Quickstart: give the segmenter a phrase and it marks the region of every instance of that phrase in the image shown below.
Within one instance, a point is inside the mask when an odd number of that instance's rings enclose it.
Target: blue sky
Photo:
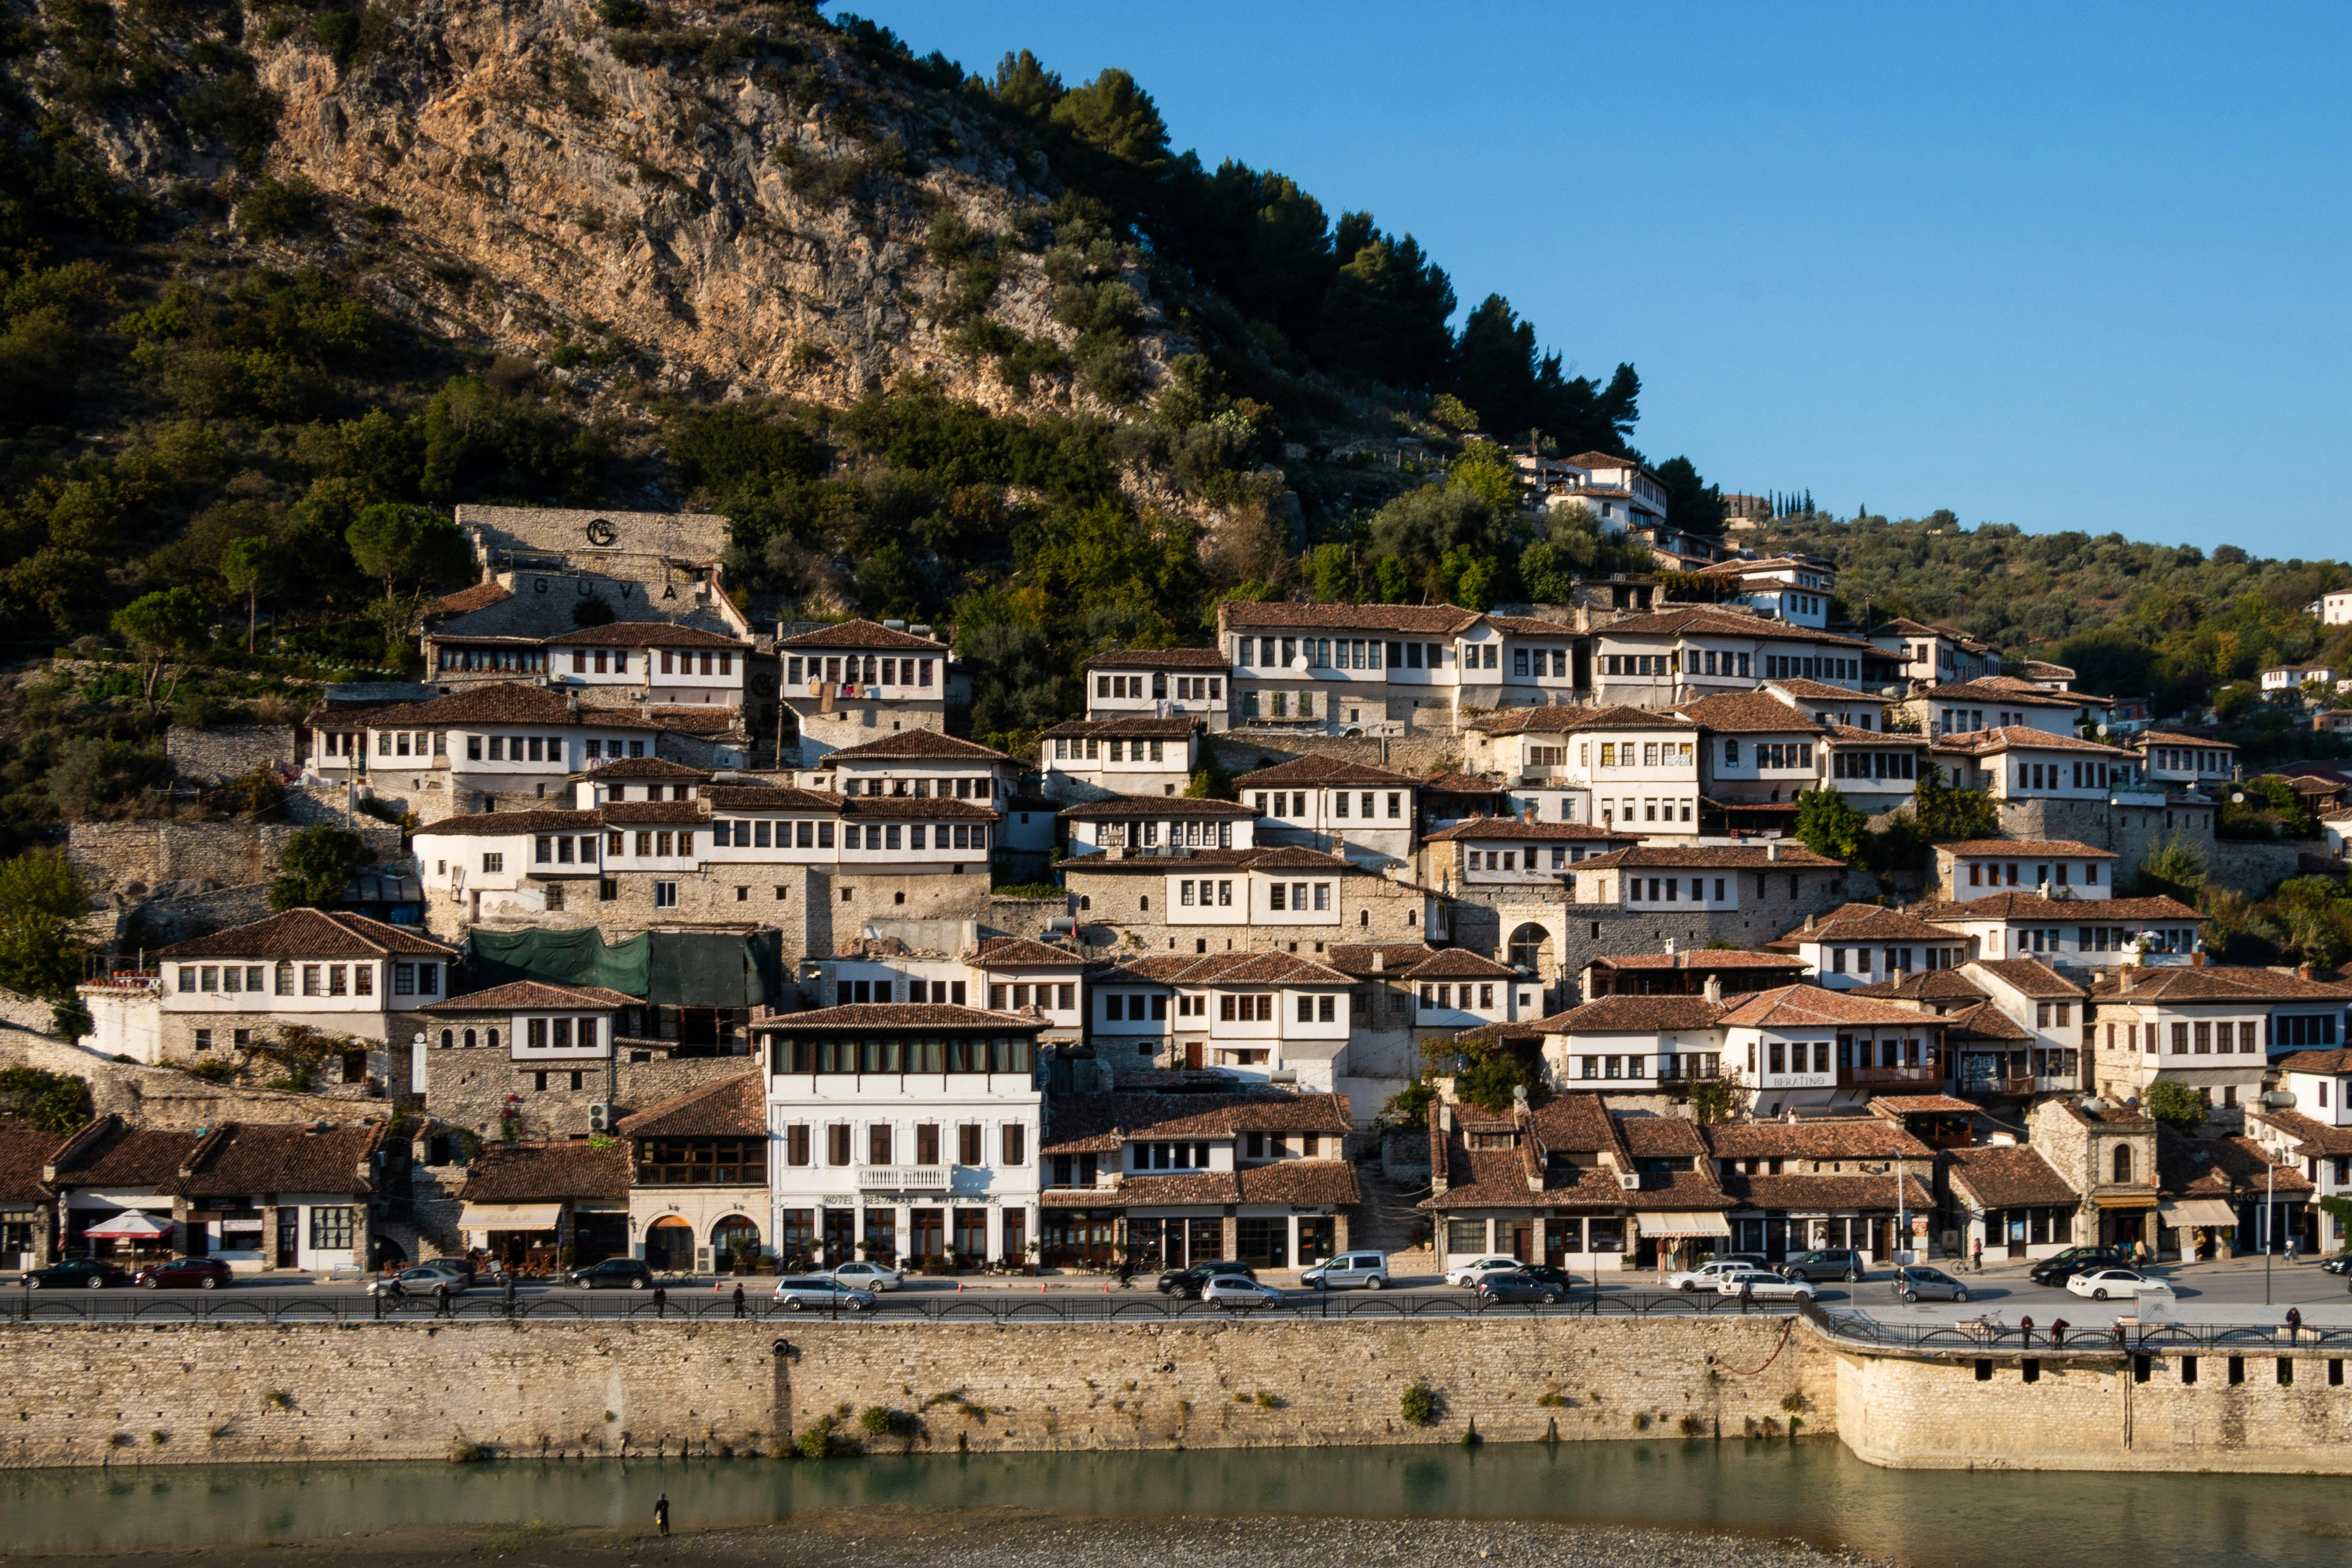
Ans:
[[[2352,8],[1666,5],[1125,5],[1065,0],[865,0],[863,13],[984,73],[1005,50],[1027,47],[1074,83],[1108,64],[1129,68],[1159,102],[1176,145],[1290,174],[1331,211],[1369,207],[1385,228],[1412,231],[1450,273],[1465,305],[1498,290],[1584,374],[1632,360],[1645,383],[1636,441],[1654,461],[1685,452],[1726,489],[1809,489],[1829,510],[2011,522],[2289,555],[2346,554],[2347,330],[2346,169]]]

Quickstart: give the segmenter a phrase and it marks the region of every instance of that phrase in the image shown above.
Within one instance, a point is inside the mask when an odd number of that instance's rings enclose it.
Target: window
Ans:
[[[485,852],[482,857],[482,871],[487,874],[501,873],[503,869],[503,855],[499,852]]]
[[[657,881],[654,883],[655,905],[656,909],[673,909],[677,907],[677,883],[674,881]]]
[[[353,1207],[350,1205],[317,1205],[310,1209],[310,1247],[316,1250],[350,1250],[353,1244]]]
[[[2134,1161],[2132,1147],[2126,1143],[2120,1143],[2114,1149],[2111,1163],[2113,1183],[2119,1184],[2130,1184],[2133,1180]]]
[[[1009,1167],[1017,1167],[1025,1163],[1025,1127],[1018,1123],[1008,1123],[1003,1128],[1001,1142],[1002,1152],[1001,1164]]]

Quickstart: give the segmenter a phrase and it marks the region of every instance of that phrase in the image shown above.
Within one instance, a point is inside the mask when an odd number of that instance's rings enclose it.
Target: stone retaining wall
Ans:
[[[257,1326],[0,1326],[0,1363],[16,1416],[0,1434],[0,1464],[125,1466],[247,1460],[444,1458],[457,1444],[482,1445],[499,1457],[771,1452],[832,1411],[879,1406],[900,1416],[901,1435],[868,1442],[881,1451],[1034,1451],[1451,1443],[1472,1426],[1489,1440],[1588,1439],[1783,1431],[1795,1411],[1806,1430],[1831,1430],[1837,1371],[1815,1336],[1789,1319],[1551,1319],[1018,1325],[717,1321],[709,1324],[496,1322]],[[1417,1380],[1437,1395],[1434,1423],[1414,1427],[1401,1418],[1401,1396]]]

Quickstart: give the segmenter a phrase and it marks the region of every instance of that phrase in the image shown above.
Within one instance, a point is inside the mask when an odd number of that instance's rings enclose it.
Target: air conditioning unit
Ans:
[[[589,1109],[590,1130],[596,1133],[608,1133],[613,1131],[616,1119],[614,1110],[611,1102],[591,1102]]]
[[[1619,1172],[1617,1179],[1622,1190],[1629,1192],[1640,1191],[1641,1178],[1637,1173]]]

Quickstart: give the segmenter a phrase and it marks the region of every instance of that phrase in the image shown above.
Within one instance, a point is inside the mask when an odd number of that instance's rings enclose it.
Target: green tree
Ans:
[[[209,645],[208,621],[203,602],[187,587],[176,587],[145,595],[115,613],[111,626],[142,658],[142,691],[149,712],[158,709],[156,689],[173,662]]]
[[[94,1113],[88,1083],[80,1078],[22,1065],[0,1071],[0,1110],[49,1133],[64,1134],[87,1124]]]
[[[26,994],[68,1000],[84,976],[85,960],[90,949],[73,936],[73,922],[89,911],[89,895],[79,871],[59,849],[35,848],[0,865],[0,985]]]
[[[1463,487],[1479,497],[1496,516],[1508,517],[1519,510],[1519,478],[1506,451],[1491,442],[1472,442],[1449,468],[1448,485]]]
[[[1220,761],[1213,745],[1203,742],[1200,766],[1192,773],[1185,794],[1186,798],[1232,800],[1235,798],[1234,778]]]
[[[1918,822],[1930,839],[1941,841],[1975,839],[1994,837],[1999,833],[1998,813],[1986,791],[1958,788],[1946,784],[1940,768],[1930,761],[1917,784],[1916,809]]]
[[[275,912],[299,906],[328,906],[339,901],[364,852],[364,843],[358,833],[322,825],[302,829],[288,842],[269,889],[269,905]]]
[[[2206,1098],[2197,1090],[2177,1082],[2160,1079],[2149,1085],[2143,1096],[2142,1108],[2151,1118],[2183,1133],[2189,1133],[2205,1123],[2210,1108]]]
[[[2208,874],[2204,852],[2177,831],[2151,847],[2134,874],[2132,891],[2137,896],[2165,896],[2193,902]]]
[[[1351,546],[1339,543],[1326,543],[1318,546],[1310,552],[1306,563],[1306,574],[1316,601],[1327,604],[1349,603],[1355,598],[1355,552]]]
[[[1453,393],[1440,393],[1432,402],[1428,415],[1432,420],[1444,428],[1465,435],[1476,430],[1480,423],[1479,414]]]
[[[220,574],[231,591],[248,598],[248,628],[247,653],[253,652],[257,619],[257,597],[265,584],[274,581],[277,571],[277,549],[267,537],[250,536],[232,541],[223,551],[220,561]]]
[[[425,508],[380,501],[362,510],[346,531],[345,541],[359,569],[380,583],[383,596],[376,610],[388,648],[399,647],[426,592],[433,586],[456,583],[472,574],[473,558],[465,536],[454,522]]]
[[[1687,457],[1676,457],[1659,466],[1656,475],[1667,496],[1667,521],[1685,532],[1716,537],[1723,533],[1727,517],[1719,487],[1708,487]]]
[[[1866,816],[1833,787],[1800,792],[1797,797],[1796,836],[1811,851],[1853,865],[1862,862],[1871,843]]]

